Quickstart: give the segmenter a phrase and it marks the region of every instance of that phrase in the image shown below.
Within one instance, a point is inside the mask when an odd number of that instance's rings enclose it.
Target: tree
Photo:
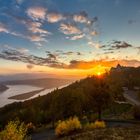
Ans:
[[[108,106],[111,102],[111,97],[109,87],[105,82],[104,80],[100,79],[98,79],[97,82],[96,86],[95,84],[92,90],[91,91],[92,93],[91,94],[93,102],[93,105],[95,109],[98,113],[98,119],[101,120],[102,110],[107,107],[108,107]]]

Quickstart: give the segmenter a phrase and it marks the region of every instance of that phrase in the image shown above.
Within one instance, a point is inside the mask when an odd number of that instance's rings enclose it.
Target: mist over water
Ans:
[[[14,103],[12,102],[18,101],[13,99],[8,99],[9,97],[25,93],[40,89],[41,89],[41,88],[33,86],[27,85],[7,85],[8,88],[10,88],[3,92],[0,92],[0,107],[2,107],[7,104]]]
[[[0,92],[0,107],[2,107],[8,104],[15,102],[26,101],[24,100],[18,100],[12,99],[8,99],[9,97],[22,94],[30,92],[37,90],[43,89],[41,87],[37,87],[29,85],[7,85],[8,88],[10,88],[3,92]],[[27,99],[25,100],[27,100],[40,96],[42,96],[52,91],[58,87],[53,87],[55,88],[45,89],[45,90],[40,92],[35,95],[34,95],[31,97]],[[60,86],[59,89],[64,87],[68,85],[63,85],[65,86]]]

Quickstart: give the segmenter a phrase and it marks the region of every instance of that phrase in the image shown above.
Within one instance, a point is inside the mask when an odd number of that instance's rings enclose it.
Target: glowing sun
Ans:
[[[99,72],[98,71],[97,76],[100,76],[101,74],[101,72]]]

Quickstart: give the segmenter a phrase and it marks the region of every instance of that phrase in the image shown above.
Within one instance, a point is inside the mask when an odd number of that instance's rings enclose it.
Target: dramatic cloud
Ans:
[[[41,20],[45,20],[46,12],[48,10],[42,7],[30,7],[27,11],[28,16],[34,20],[38,20],[36,21]]]
[[[132,45],[124,41],[114,41],[106,45],[103,45],[99,48],[103,48],[105,50],[116,50],[129,48],[134,47]]]
[[[73,15],[73,20],[76,22],[84,23],[88,23],[89,22],[88,18],[88,14],[84,11],[78,14]]]
[[[65,34],[68,35],[77,34],[81,34],[80,28],[79,30],[74,24],[71,24],[61,23],[60,27],[60,31]]]
[[[49,59],[52,60],[57,60],[57,56],[54,54],[49,53],[47,54]]]
[[[64,58],[62,57],[64,56],[77,55],[78,56],[83,54],[79,52],[75,52],[71,51],[65,52],[61,50],[57,50],[54,52],[46,51],[48,57],[56,60],[56,59],[60,58]]]
[[[115,49],[127,48],[132,47],[132,45],[127,43],[128,42],[122,41],[114,41],[112,45],[112,48]]]
[[[46,17],[47,17],[47,21],[51,23],[55,23],[64,19],[66,18],[61,14],[57,13],[48,13]]]
[[[55,68],[72,69],[91,69],[95,67],[100,65],[104,67],[112,67],[117,65],[118,63],[125,66],[140,66],[140,61],[136,60],[103,60],[93,60],[89,61],[75,60],[71,60],[68,65],[68,63],[64,63],[59,60],[58,61],[57,55],[50,53],[52,52],[47,52],[48,54],[46,58],[40,57],[33,55],[21,53],[20,51],[16,50],[12,50],[8,49],[10,50],[6,50],[0,53],[0,58],[13,61],[17,61],[26,63],[32,65],[46,66]],[[77,55],[80,55],[80,53],[77,53]],[[69,54],[71,54],[70,51]],[[67,54],[68,56],[68,53]]]
[[[87,13],[84,11],[81,12],[77,14],[74,14],[73,17],[73,19],[75,22],[84,23],[88,26],[92,26],[94,22],[95,22],[99,19],[97,17],[91,18],[89,18]]]
[[[69,69],[91,69],[100,65],[104,67],[114,67],[118,64],[120,64],[124,66],[136,66],[134,67],[140,66],[140,61],[136,60],[127,60],[123,59],[125,60],[101,60],[85,61],[80,61],[74,60],[70,61],[70,64],[68,66]]]
[[[19,32],[19,33],[14,30],[14,32],[10,32],[5,26],[0,25],[0,32],[10,33],[12,35],[20,37],[29,40],[35,44],[39,47],[42,47],[45,40],[45,42],[49,41],[47,38],[48,35],[53,34],[52,32],[47,29],[51,28],[48,26],[46,29],[47,22],[51,24],[54,23],[52,24],[59,22],[59,31],[66,35],[66,38],[73,41],[81,39],[85,39],[86,41],[87,42],[91,42],[87,45],[97,47],[99,46],[91,44],[92,41],[93,43],[93,38],[96,34],[97,36],[97,31],[92,27],[95,22],[97,21],[97,17],[91,18],[89,18],[88,14],[84,11],[77,13],[66,13],[50,12],[48,9],[41,6],[36,6],[32,7],[29,7],[26,11],[26,15],[27,13],[28,17],[19,15],[17,15],[14,13],[7,12],[7,16],[8,16],[17,22],[19,26],[20,24],[24,28],[24,32],[23,30]],[[20,0],[19,0],[19,4],[20,2]],[[63,21],[64,23],[61,22]]]

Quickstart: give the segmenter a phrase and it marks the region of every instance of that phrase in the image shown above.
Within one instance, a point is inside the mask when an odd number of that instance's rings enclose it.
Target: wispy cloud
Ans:
[[[76,27],[76,25],[68,23],[61,23],[60,27],[60,31],[65,34],[68,35],[77,34],[81,34],[81,30]]]
[[[39,20],[45,20],[46,14],[47,9],[42,7],[29,7],[31,8],[27,9],[27,12],[28,16],[34,20],[38,21]]]
[[[48,13],[46,17],[47,17],[47,21],[50,23],[55,23],[60,21],[66,18],[61,14],[59,13],[51,12],[53,13]]]
[[[16,0],[16,1],[19,5],[22,4],[24,0]]]
[[[2,32],[13,35],[18,37],[27,38],[25,36],[20,33],[15,32],[10,30],[9,27],[8,27],[2,23],[0,21],[0,32]]]
[[[0,23],[0,32],[10,33],[9,32],[7,28],[6,28],[4,24]]]
[[[38,35],[32,35],[27,37],[29,38],[29,39],[34,42],[43,42],[41,41],[46,42],[47,42],[46,38],[42,36]]]
[[[67,37],[68,39],[73,40],[78,40],[84,38],[85,34],[78,34],[80,35],[76,35],[71,37]]]
[[[62,62],[60,61],[62,60],[58,59],[59,55],[54,53],[49,52],[45,52],[47,53],[47,57],[40,57],[26,53],[26,54],[21,52],[18,50],[13,50],[9,49],[0,53],[0,58],[13,61],[17,61],[26,63],[32,65],[46,66],[55,68],[64,69],[91,69],[99,65],[103,66],[104,67],[111,67],[116,66],[119,62],[121,65],[128,66],[140,66],[140,61],[136,60],[125,60],[127,59],[115,60],[105,59],[85,61],[83,60],[70,60],[69,63]],[[61,54],[63,53],[63,55],[70,55],[74,53],[72,52],[60,52]],[[77,54],[77,55],[81,55],[78,51]]]
[[[89,46],[97,48],[100,48],[100,44],[98,43],[92,42],[94,41],[89,41],[88,44]]]
[[[78,13],[80,14],[75,14],[73,15],[73,19],[75,22],[84,23],[88,23],[89,22],[88,18],[88,14],[84,11],[82,12]]]
[[[24,38],[29,40],[35,44],[39,47],[43,46],[43,42],[45,42],[49,41],[47,37],[49,35],[51,35],[56,34],[51,32],[50,27],[47,26],[47,23],[49,23],[49,26],[52,24],[56,24],[59,25],[59,29],[58,30],[65,35],[66,38],[72,41],[75,41],[81,39],[85,39],[85,40],[89,46],[96,47],[98,47],[98,43],[97,43],[93,41],[94,36],[96,36],[98,34],[92,26],[98,19],[99,18],[95,17],[90,18],[86,11],[82,11],[77,13],[65,13],[55,12],[49,11],[49,9],[42,6],[31,6],[27,8],[24,14],[26,15],[19,15],[15,13],[7,12],[6,14],[15,21],[19,26],[21,23],[21,27],[24,28],[24,32],[23,30],[11,32],[11,30],[10,30],[4,26],[0,25],[0,32],[10,33],[12,35]],[[23,2],[19,0],[18,2],[20,3],[20,2],[22,3]]]
[[[29,22],[28,25],[27,25],[29,30],[33,33],[34,33],[47,34],[45,35],[51,34],[49,31],[39,28],[43,25],[39,22]]]

